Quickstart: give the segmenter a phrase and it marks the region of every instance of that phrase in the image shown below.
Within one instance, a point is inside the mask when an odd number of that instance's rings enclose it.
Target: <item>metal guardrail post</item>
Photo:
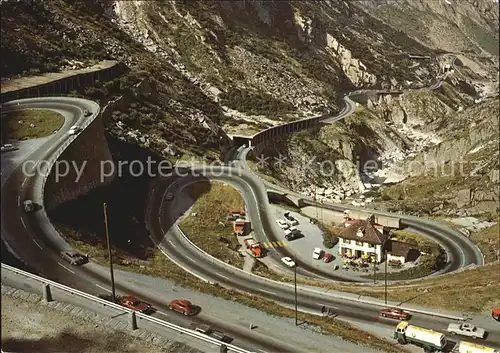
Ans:
[[[131,330],[135,330],[139,327],[137,327],[137,322],[136,315],[135,311],[130,311],[129,314],[129,325],[131,329]]]
[[[53,301],[53,299],[51,293],[50,285],[46,283],[43,283],[42,286],[43,299],[47,302],[49,302]]]

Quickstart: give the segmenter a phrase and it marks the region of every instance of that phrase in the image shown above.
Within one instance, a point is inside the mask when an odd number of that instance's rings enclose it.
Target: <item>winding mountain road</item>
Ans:
[[[267,211],[268,203],[266,187],[277,188],[263,183],[259,177],[243,168],[215,167],[205,171],[204,176],[189,176],[175,180],[159,180],[148,205],[147,218],[151,233],[162,251],[183,268],[206,281],[262,296],[288,306],[292,306],[294,291],[290,284],[276,282],[245,273],[208,256],[190,243],[175,224],[178,215],[169,213],[167,208],[163,206],[165,194],[174,181],[177,190],[195,181],[217,179],[229,183],[241,191],[248,207],[257,236],[270,239],[279,231]],[[23,199],[30,199],[43,206],[43,177],[38,174],[26,178],[18,161],[9,160],[2,155],[2,167],[5,158],[10,170],[4,174],[2,170],[2,240],[14,254],[46,277],[89,293],[102,293],[101,288],[109,287],[107,270],[101,266],[92,262],[82,267],[70,267],[61,261],[58,252],[70,247],[57,233],[43,209],[33,214],[24,214],[21,205]],[[67,136],[67,128],[76,122],[83,126],[83,108],[93,112],[92,119],[100,112],[95,103],[80,99],[51,97],[15,101],[4,104],[3,109],[49,108],[64,112],[66,120],[62,129],[44,142],[32,153],[25,156],[19,160],[47,161],[57,152],[79,137]],[[352,319],[390,329],[394,327],[394,322],[379,318],[377,306],[359,302],[348,295],[341,297],[324,290],[301,286],[298,304],[302,310],[317,313],[322,305],[332,306],[339,318]],[[434,237],[452,254],[447,272],[472,264],[483,265],[481,254],[473,244],[464,237],[435,223],[417,218],[398,215],[413,227],[418,227],[427,234]],[[301,351],[298,347],[247,331],[221,324],[215,318],[202,314],[189,320],[200,323],[214,323],[236,339],[240,347],[276,351]],[[132,293],[159,307],[166,307],[168,303],[161,293],[117,279],[117,291],[124,293]],[[415,324],[443,331],[450,320],[434,316],[415,313],[411,321]],[[307,265],[299,260],[301,275],[337,279]],[[355,104],[346,97],[346,107],[340,116],[326,118],[325,122],[333,122],[350,114],[355,108]],[[186,318],[169,312],[169,320],[186,326]],[[487,342],[500,345],[500,333],[489,335]],[[321,206],[334,209],[353,209],[343,206],[326,204]],[[192,171],[202,171],[193,166]],[[247,152],[240,151],[242,157]]]

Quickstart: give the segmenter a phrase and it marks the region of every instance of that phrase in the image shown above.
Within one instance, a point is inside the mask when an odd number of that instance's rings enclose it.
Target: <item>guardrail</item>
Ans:
[[[252,353],[252,352],[233,345],[224,343],[216,339],[196,331],[189,329],[152,317],[148,315],[125,308],[119,305],[61,284],[27,272],[2,263],[1,266],[2,271],[9,271],[15,274],[27,277],[31,279],[39,282],[44,285],[42,294],[44,298],[50,301],[50,287],[56,288],[75,296],[86,299],[92,302],[120,312],[129,314],[130,329],[138,329],[136,317],[149,322],[179,333],[187,335],[191,338],[200,340],[204,342],[218,346],[221,352]],[[5,272],[1,273],[5,276]]]

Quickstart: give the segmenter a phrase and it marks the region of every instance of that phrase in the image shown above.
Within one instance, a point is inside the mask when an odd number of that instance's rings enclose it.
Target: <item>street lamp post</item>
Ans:
[[[385,304],[387,304],[387,287],[388,267],[387,250],[385,250]]]
[[[112,256],[110,240],[108,227],[107,208],[107,204],[105,203],[103,204],[105,228],[107,243],[108,251],[108,255],[110,263],[110,272],[112,288],[112,300],[114,304],[115,302],[115,289],[114,276],[113,267]]]
[[[298,324],[298,311],[297,292],[297,269],[296,258],[294,258],[294,264],[295,262],[294,269],[294,285],[295,303],[295,326],[299,325]]]

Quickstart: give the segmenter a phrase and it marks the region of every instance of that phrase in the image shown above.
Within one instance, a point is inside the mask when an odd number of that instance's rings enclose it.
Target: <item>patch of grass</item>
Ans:
[[[489,312],[491,308],[500,306],[500,297],[497,295],[500,290],[500,261],[495,262],[478,268],[464,270],[458,273],[436,278],[422,280],[412,284],[388,286],[388,299],[410,304],[422,305],[428,307],[461,312]],[[372,288],[355,288],[352,286],[342,286],[340,290],[382,299],[384,296],[384,287]]]
[[[64,117],[60,114],[54,111],[46,109],[27,109],[29,110],[16,111],[4,113],[1,121],[2,133],[6,139],[24,140],[44,137],[49,135],[61,128],[64,122]]]
[[[179,225],[189,239],[198,246],[213,256],[239,268],[243,267],[244,260],[238,252],[241,246],[233,232],[232,222],[226,220],[228,209],[244,209],[244,203],[238,191],[230,186],[215,182],[201,182],[192,185],[186,190],[191,197],[196,200],[190,212],[191,214],[185,217],[179,224]],[[195,212],[198,216],[192,216]],[[219,222],[223,222],[222,226]]]
[[[252,269],[252,272],[257,275],[263,277],[273,280],[281,282],[292,282],[293,280],[290,276],[278,274],[269,269],[265,264],[257,260],[254,265]]]

